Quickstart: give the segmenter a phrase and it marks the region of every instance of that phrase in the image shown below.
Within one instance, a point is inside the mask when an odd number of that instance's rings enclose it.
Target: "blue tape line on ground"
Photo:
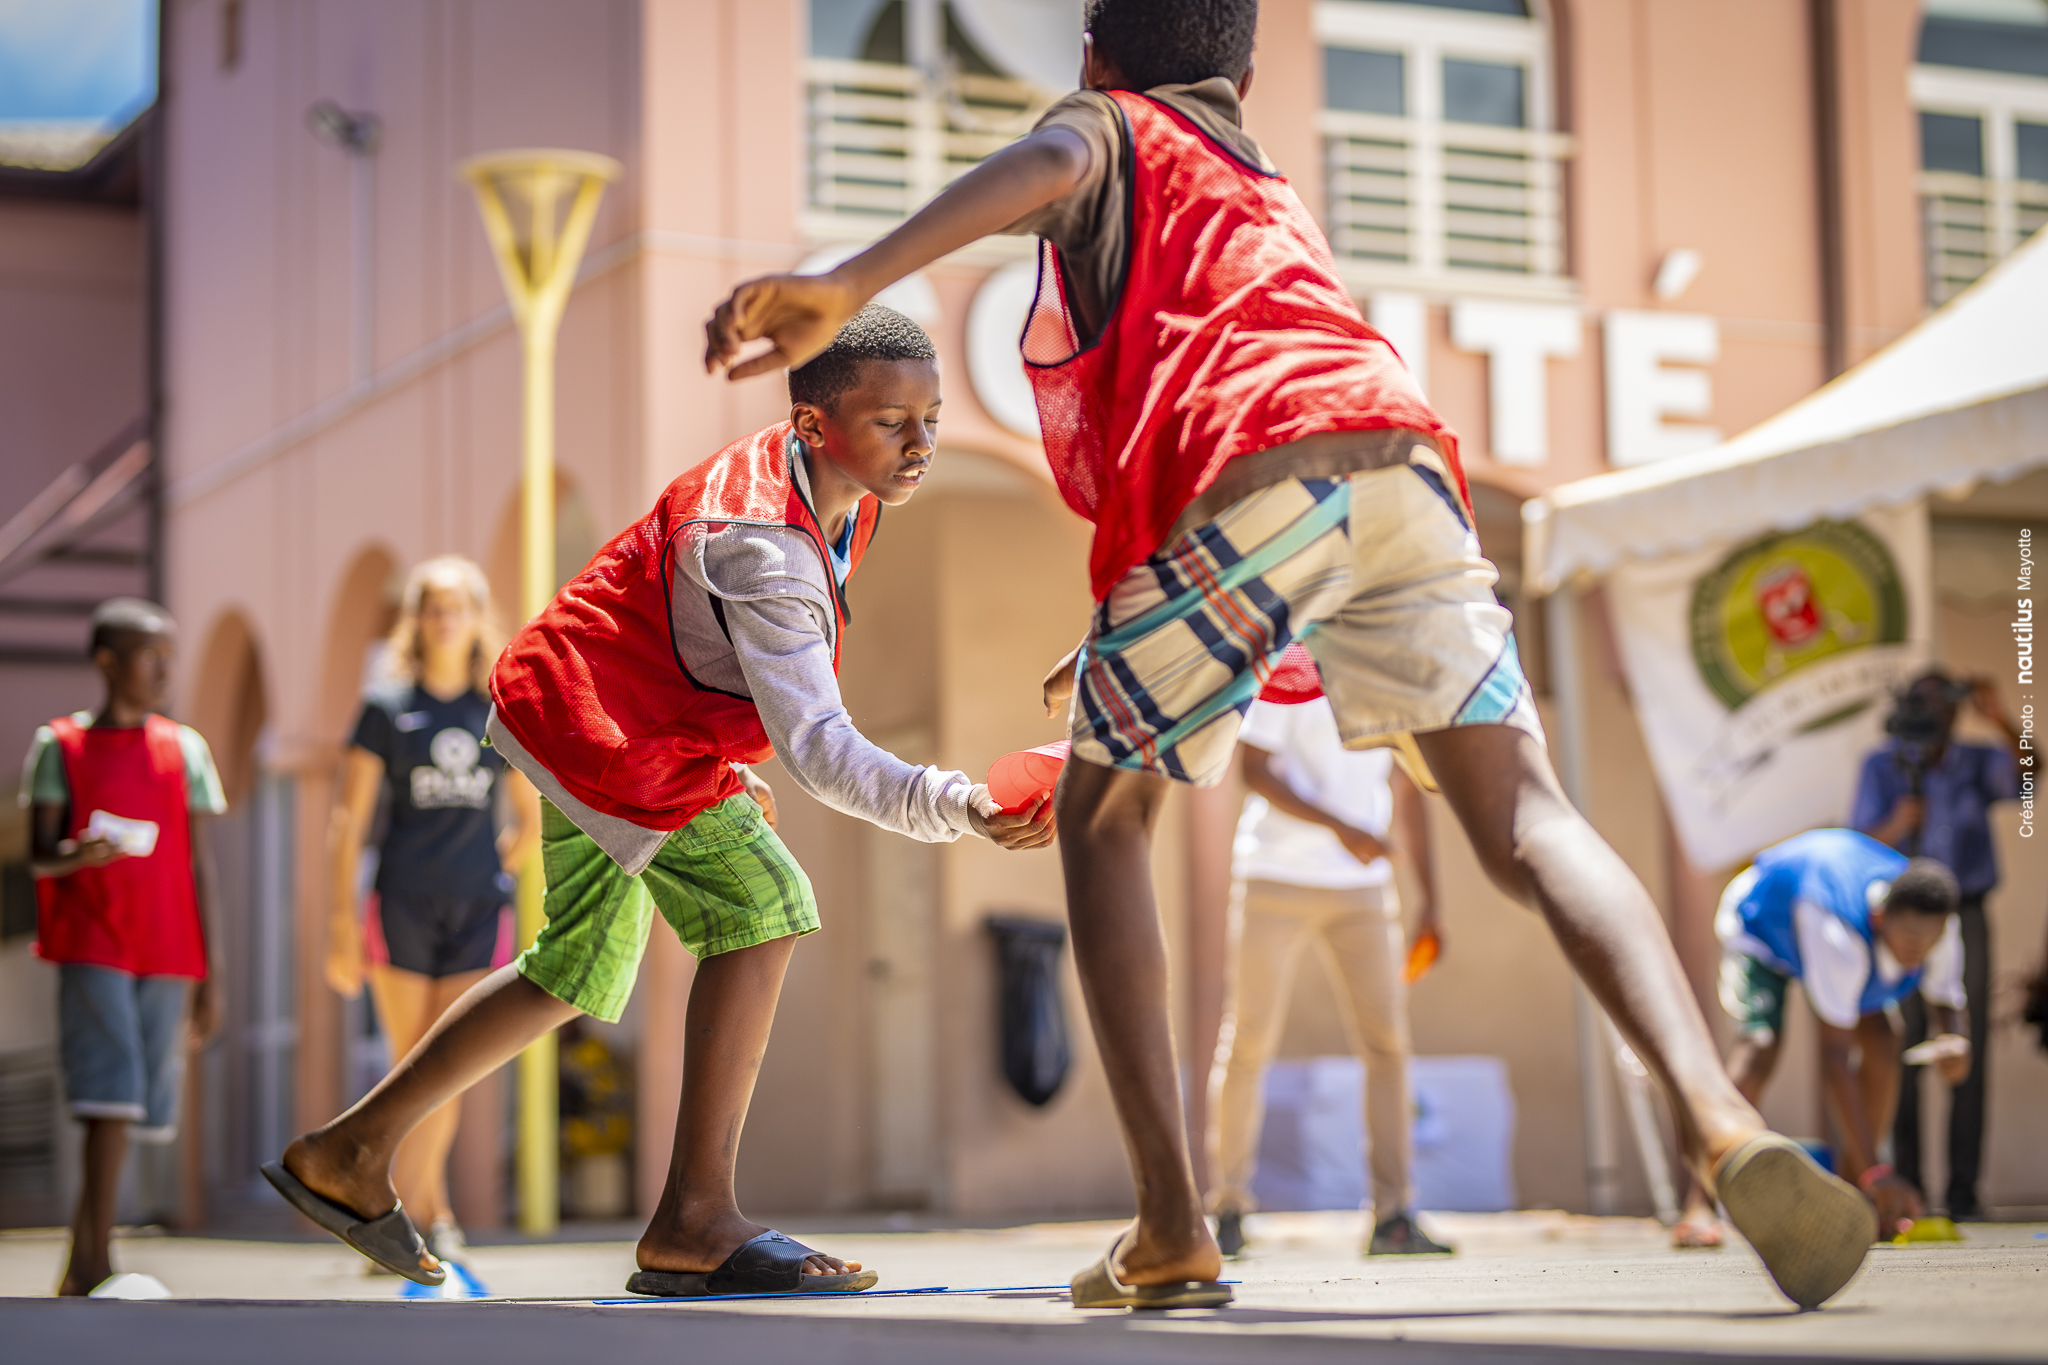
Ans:
[[[659,1297],[644,1296],[590,1301],[596,1306],[620,1306],[658,1304],[680,1304],[743,1300],[810,1300],[830,1298],[874,1298],[948,1293],[945,1285],[919,1288],[890,1291],[835,1291]]]
[[[636,1297],[589,1301],[595,1306],[623,1306],[665,1304],[681,1304],[745,1300],[803,1300],[833,1298],[875,1298],[905,1296],[954,1295],[1068,1291],[1071,1285],[1064,1284],[1021,1286],[962,1287],[938,1286],[889,1291],[880,1290],[721,1295],[715,1296]],[[1228,1280],[1215,1283],[1230,1286],[1241,1285],[1243,1281]]]

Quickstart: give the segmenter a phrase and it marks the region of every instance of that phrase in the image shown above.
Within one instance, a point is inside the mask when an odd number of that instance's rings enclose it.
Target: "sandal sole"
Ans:
[[[800,1286],[792,1290],[716,1291],[706,1288],[709,1272],[666,1272],[641,1270],[630,1276],[625,1286],[628,1293],[655,1298],[724,1297],[735,1293],[764,1296],[792,1296],[809,1294],[861,1292],[874,1287],[880,1281],[878,1272],[867,1270],[837,1275],[805,1275]]]
[[[1234,1301],[1233,1289],[1218,1282],[1187,1282],[1153,1285],[1129,1286],[1116,1279],[1112,1267],[1112,1260],[1121,1242],[1120,1238],[1102,1258],[1074,1277],[1070,1283],[1070,1297],[1073,1307],[1080,1309],[1105,1308],[1127,1308],[1137,1310],[1165,1310],[1187,1308],[1211,1309],[1225,1306]]]
[[[1815,1309],[1841,1291],[1860,1269],[1877,1234],[1877,1213],[1854,1187],[1822,1170],[1798,1145],[1773,1133],[1737,1149],[1717,1173],[1718,1194],[1731,1222],[1756,1251],[1781,1291],[1803,1310]]]
[[[416,1261],[410,1265],[398,1262],[368,1247],[354,1235],[356,1230],[383,1222],[390,1214],[375,1220],[362,1220],[351,1211],[320,1195],[295,1177],[277,1161],[261,1164],[260,1173],[296,1210],[383,1270],[428,1287],[439,1287],[447,1280],[446,1270],[431,1275],[419,1268]]]

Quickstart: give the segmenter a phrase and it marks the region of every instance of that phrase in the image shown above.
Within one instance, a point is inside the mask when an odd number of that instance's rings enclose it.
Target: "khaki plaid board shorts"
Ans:
[[[753,800],[742,793],[713,806],[670,835],[645,871],[631,876],[552,804],[543,800],[542,846],[545,923],[533,944],[514,963],[520,974],[558,999],[607,1022],[617,1022],[629,1000],[657,908],[689,952],[700,959],[820,928],[813,887]]]
[[[1289,643],[1301,639],[1315,658],[1347,749],[1402,744],[1404,736],[1453,726],[1506,723],[1541,741],[1544,735],[1511,633],[1512,617],[1492,595],[1497,573],[1484,556],[1446,469],[1434,451],[1418,444],[1406,464],[1330,478],[1289,478],[1250,494],[1207,523],[1187,530],[1124,576],[1099,605],[1079,668],[1069,724],[1073,756],[1104,766],[1147,771],[1195,785],[1213,785],[1227,776],[1241,720]]]

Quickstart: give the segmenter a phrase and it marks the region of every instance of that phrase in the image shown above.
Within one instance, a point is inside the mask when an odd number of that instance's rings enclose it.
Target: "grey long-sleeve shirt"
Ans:
[[[973,829],[969,813],[981,793],[964,773],[905,762],[863,737],[846,711],[833,667],[833,638],[837,622],[827,570],[809,536],[786,527],[730,526],[689,536],[678,548],[670,611],[674,643],[699,683],[752,699],[775,751],[802,789],[830,807],[923,842],[948,842]],[[644,870],[668,835],[594,810],[568,792],[522,748],[493,714],[489,730],[494,746],[630,874]]]

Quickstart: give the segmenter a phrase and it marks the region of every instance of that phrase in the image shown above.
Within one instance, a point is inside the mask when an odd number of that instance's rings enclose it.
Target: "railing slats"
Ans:
[[[929,197],[1026,131],[1055,97],[1026,82],[951,72],[938,90],[928,90],[924,73],[913,67],[815,58],[806,64],[809,147],[808,208],[826,219],[843,219],[850,230],[865,235],[890,221],[904,219]]]
[[[1326,160],[1327,224],[1338,259],[1410,268],[1556,279],[1562,266],[1562,208],[1558,162],[1574,151],[1568,135],[1522,129],[1423,123],[1402,118],[1329,111],[1322,115]],[[809,143],[808,205],[814,224],[843,223],[850,234],[866,235],[913,212],[924,200],[1026,131],[1054,96],[1024,82],[952,72],[934,89],[917,68],[815,58],[806,65]]]
[[[1530,130],[1427,123],[1387,116],[1327,110],[1322,117],[1326,156],[1327,215],[1333,249],[1341,260],[1555,279],[1561,270],[1562,200],[1557,163],[1574,150],[1567,135]],[[1435,183],[1421,181],[1422,167],[1434,167]],[[1423,235],[1434,227],[1442,240],[1429,244]]]
[[[1945,172],[1923,172],[1920,182],[1929,305],[1938,306],[1962,292],[2031,235],[2048,225],[2048,182],[2005,180]]]

